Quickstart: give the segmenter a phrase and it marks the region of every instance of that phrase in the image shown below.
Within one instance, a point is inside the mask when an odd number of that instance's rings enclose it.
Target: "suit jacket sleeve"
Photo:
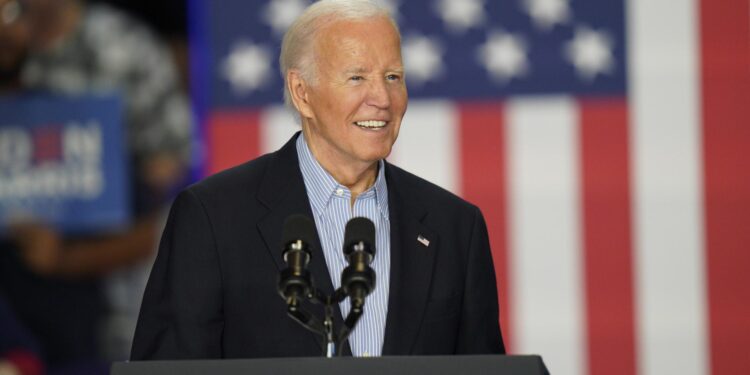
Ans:
[[[498,320],[498,306],[496,280],[486,225],[483,217],[479,209],[475,208],[473,224],[469,246],[464,297],[456,349],[456,354],[472,354],[505,353],[504,346]]]
[[[202,358],[219,358],[223,355],[221,342],[223,326],[222,303],[222,278],[214,234],[210,218],[194,191],[186,190],[178,196],[172,206],[159,248],[158,254],[145,291],[131,352],[131,360]]]

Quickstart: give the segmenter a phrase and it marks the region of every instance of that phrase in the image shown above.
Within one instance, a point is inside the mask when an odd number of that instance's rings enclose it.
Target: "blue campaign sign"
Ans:
[[[91,233],[114,230],[127,224],[131,215],[129,174],[125,145],[126,136],[123,124],[123,110],[119,95],[91,95],[70,97],[31,94],[0,98],[0,233],[10,222],[32,220],[48,224],[68,233]]]

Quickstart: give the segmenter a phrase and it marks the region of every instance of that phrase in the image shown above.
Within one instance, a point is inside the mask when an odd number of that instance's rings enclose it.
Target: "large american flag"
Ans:
[[[487,219],[498,278],[503,332],[510,353],[540,353],[553,374],[750,374],[750,4],[743,0],[382,0],[400,23],[410,103],[391,161],[479,205]],[[193,95],[202,131],[206,172],[211,173],[279,148],[299,126],[282,106],[282,80],[277,68],[280,40],[286,28],[309,2],[303,0],[191,0]]]

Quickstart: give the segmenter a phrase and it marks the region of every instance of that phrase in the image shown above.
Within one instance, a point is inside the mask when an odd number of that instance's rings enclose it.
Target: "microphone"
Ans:
[[[312,295],[312,278],[307,266],[311,257],[310,247],[314,242],[316,231],[314,222],[305,215],[297,214],[288,217],[284,222],[281,241],[283,258],[288,267],[281,271],[277,288],[280,295],[292,309],[296,309],[300,301]]]
[[[350,298],[352,310],[360,312],[364,304],[365,298],[371,293],[375,286],[376,275],[370,265],[375,255],[375,227],[372,221],[363,217],[357,217],[350,220],[346,225],[344,239],[344,247],[343,251],[349,264],[342,273],[341,285],[343,290]]]

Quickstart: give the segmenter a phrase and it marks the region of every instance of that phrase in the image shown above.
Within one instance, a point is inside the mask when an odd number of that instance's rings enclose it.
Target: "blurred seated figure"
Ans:
[[[2,294],[0,294],[0,375],[39,375],[44,373],[44,367],[39,357],[37,345],[30,333],[23,327],[7,304]]]
[[[162,212],[171,198],[171,193],[183,185],[188,175],[191,140],[191,123],[188,104],[178,80],[178,74],[168,51],[143,24],[108,6],[91,4],[78,0],[0,0],[0,94],[30,90],[65,95],[117,91],[122,95],[130,163],[133,210],[132,226],[121,232],[95,234],[70,238],[41,223],[27,224],[12,228],[10,237],[0,241],[0,289],[25,325],[37,336],[51,368],[81,361],[127,359],[141,297],[162,223]]]

